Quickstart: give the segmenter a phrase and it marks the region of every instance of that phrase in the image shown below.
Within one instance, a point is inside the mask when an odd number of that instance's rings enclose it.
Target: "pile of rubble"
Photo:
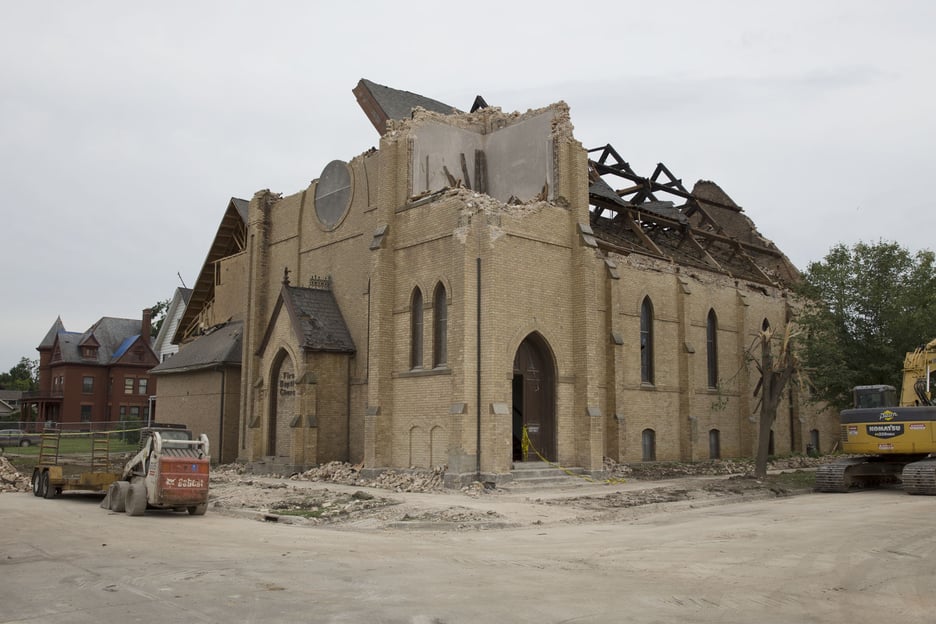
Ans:
[[[10,461],[4,457],[0,456],[0,492],[29,492],[31,488],[30,476],[20,474]]]
[[[361,464],[355,465],[334,461],[290,477],[294,480],[319,481],[349,485],[379,488],[399,492],[430,492],[443,490],[444,467],[440,467],[430,470],[414,468],[402,471],[394,470],[385,470],[372,479],[364,477],[361,473]]]
[[[353,517],[358,518],[370,511],[398,504],[398,501],[373,495],[360,490],[352,493],[332,492],[327,489],[319,490],[305,491],[301,495],[294,495],[271,504],[264,511],[281,515],[302,517],[309,524],[321,524],[345,521]]]
[[[749,475],[754,473],[755,464],[753,459],[723,459],[684,463],[680,462],[643,462],[628,464],[619,464],[605,457],[604,468],[612,478],[628,478],[648,480],[664,479],[687,476]],[[791,456],[768,461],[768,470],[784,470],[814,467],[832,461],[834,457]]]

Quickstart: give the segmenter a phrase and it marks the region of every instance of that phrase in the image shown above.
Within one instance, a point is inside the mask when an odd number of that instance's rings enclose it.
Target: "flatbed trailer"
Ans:
[[[124,456],[113,458],[110,448],[111,432],[89,432],[73,433],[54,428],[46,428],[41,435],[39,461],[32,474],[31,482],[33,494],[38,497],[53,498],[65,492],[79,491],[105,494],[112,483],[120,478]],[[88,450],[77,453],[66,453],[62,447],[63,440],[81,440]]]

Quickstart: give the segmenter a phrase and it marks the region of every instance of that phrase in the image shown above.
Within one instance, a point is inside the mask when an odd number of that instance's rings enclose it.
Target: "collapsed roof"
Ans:
[[[598,158],[589,158],[589,200],[592,207],[590,221],[601,249],[624,254],[637,253],[659,257],[682,264],[715,271],[757,282],[788,286],[799,280],[798,270],[774,243],[761,235],[754,224],[718,185],[709,181],[698,181],[690,193],[663,163],[659,163],[650,178],[639,176],[618,154],[611,145],[588,150]],[[610,179],[618,188],[613,188],[605,179]]]
[[[590,220],[599,248],[606,253],[641,254],[688,266],[700,268],[759,283],[788,287],[800,279],[797,269],[776,245],[758,232],[754,224],[720,187],[712,182],[698,181],[690,192],[661,162],[649,177],[639,176],[610,144],[588,150]],[[387,121],[410,119],[416,107],[448,115],[467,115],[454,107],[407,91],[397,90],[362,79],[353,91],[365,113],[381,134],[385,133]],[[472,110],[485,104],[479,95]]]

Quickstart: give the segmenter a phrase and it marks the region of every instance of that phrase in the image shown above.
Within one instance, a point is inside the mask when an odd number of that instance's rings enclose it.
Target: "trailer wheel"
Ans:
[[[133,516],[142,516],[145,512],[147,500],[146,499],[146,487],[144,482],[140,482],[130,483],[126,498],[125,510],[128,515]]]
[[[187,510],[190,515],[196,516],[200,516],[205,514],[207,510],[207,503],[203,503],[201,504],[187,507]]]
[[[41,497],[41,493],[40,489],[41,485],[41,472],[37,467],[32,474],[31,481],[32,491],[35,497]]]
[[[40,488],[42,496],[47,499],[53,499],[56,495],[56,491],[54,486],[50,484],[50,479],[48,470],[42,473]]]

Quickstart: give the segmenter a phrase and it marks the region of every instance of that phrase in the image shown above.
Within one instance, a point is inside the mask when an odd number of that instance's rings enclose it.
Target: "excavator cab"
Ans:
[[[896,389],[892,386],[886,385],[867,385],[853,387],[853,408],[877,408],[896,407],[898,404]]]

